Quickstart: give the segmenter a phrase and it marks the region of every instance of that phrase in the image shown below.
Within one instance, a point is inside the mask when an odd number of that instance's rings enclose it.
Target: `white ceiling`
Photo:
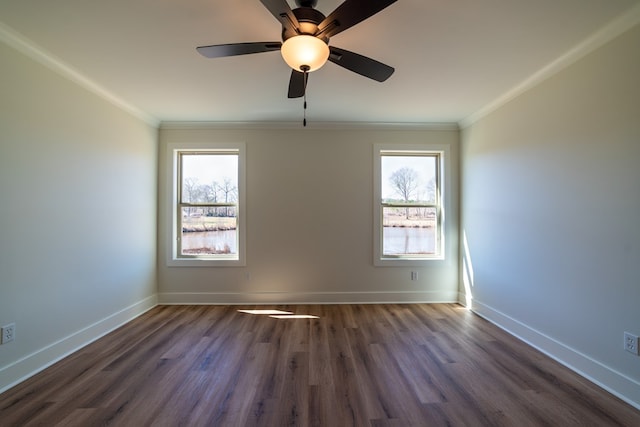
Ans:
[[[156,121],[289,122],[302,119],[302,100],[286,98],[290,71],[277,52],[206,60],[195,51],[195,46],[239,42],[280,40],[280,25],[258,0],[19,0],[0,0],[0,38],[38,57],[126,107]],[[330,44],[368,56],[394,67],[397,71],[386,82],[378,83],[330,63],[309,76],[307,119],[318,122],[459,123],[507,96],[554,61],[578,53],[597,34],[639,15],[640,0],[399,0],[380,13],[331,39]],[[319,0],[317,8],[327,16],[342,0]]]

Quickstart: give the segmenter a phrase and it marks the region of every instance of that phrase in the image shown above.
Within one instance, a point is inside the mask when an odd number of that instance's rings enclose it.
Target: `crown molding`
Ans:
[[[151,116],[117,96],[84,75],[80,72],[53,55],[4,23],[0,22],[0,41],[62,76],[95,94],[119,108],[152,126],[157,128],[159,124],[159,120]]]
[[[459,127],[463,129],[471,125],[542,82],[566,68],[600,47],[629,30],[640,22],[640,3],[612,21],[555,60],[550,63],[504,94],[475,112],[458,122]]]
[[[396,130],[419,131],[429,130],[430,131],[458,131],[459,127],[457,123],[414,123],[392,122],[310,122],[305,128],[300,121],[292,122],[226,122],[204,121],[166,121],[160,123],[159,128],[163,130],[210,129],[211,130]]]

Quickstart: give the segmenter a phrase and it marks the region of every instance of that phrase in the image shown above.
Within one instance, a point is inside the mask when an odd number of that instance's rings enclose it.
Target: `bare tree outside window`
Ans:
[[[408,203],[415,197],[414,194],[418,189],[418,171],[408,167],[404,167],[397,170],[392,173],[389,179],[391,184],[395,190],[397,194],[401,197],[403,201]],[[405,208],[406,219],[409,219],[409,208]]]

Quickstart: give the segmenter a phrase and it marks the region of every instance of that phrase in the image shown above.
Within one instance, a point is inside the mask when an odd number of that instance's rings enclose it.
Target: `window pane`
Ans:
[[[182,178],[181,192],[182,196],[181,203],[223,203],[236,202],[238,198],[238,155],[213,153],[207,154],[185,154],[181,156]]]
[[[436,176],[436,171],[437,157],[432,155],[424,156],[393,156],[381,156],[381,197],[384,202],[419,202],[434,203],[436,200],[436,189],[437,185]]]
[[[236,203],[238,199],[238,153],[213,152],[201,153],[182,153],[180,158],[181,164],[181,203]],[[217,207],[209,206],[181,207],[181,225],[180,229],[181,247],[180,255],[237,255],[238,251],[237,214],[237,208],[233,206]]]
[[[405,255],[422,255],[427,254],[431,255],[436,254],[437,218],[436,209],[423,207],[417,208],[395,208],[383,207],[383,255],[390,255],[394,256]]]
[[[237,211],[235,207],[182,207],[181,255],[203,255],[226,254],[233,255],[237,254]]]

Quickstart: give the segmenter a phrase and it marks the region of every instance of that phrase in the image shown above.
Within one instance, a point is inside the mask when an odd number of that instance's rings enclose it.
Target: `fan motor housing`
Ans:
[[[319,11],[310,7],[301,7],[291,10],[296,17],[300,25],[299,27],[300,33],[293,31],[288,31],[283,26],[282,37],[283,42],[294,36],[303,34],[308,35],[313,35],[317,32],[318,26],[325,18],[325,15]],[[328,38],[324,37],[320,38],[326,42],[328,42]],[[306,3],[297,1],[296,3]],[[311,4],[316,2],[307,2]]]

